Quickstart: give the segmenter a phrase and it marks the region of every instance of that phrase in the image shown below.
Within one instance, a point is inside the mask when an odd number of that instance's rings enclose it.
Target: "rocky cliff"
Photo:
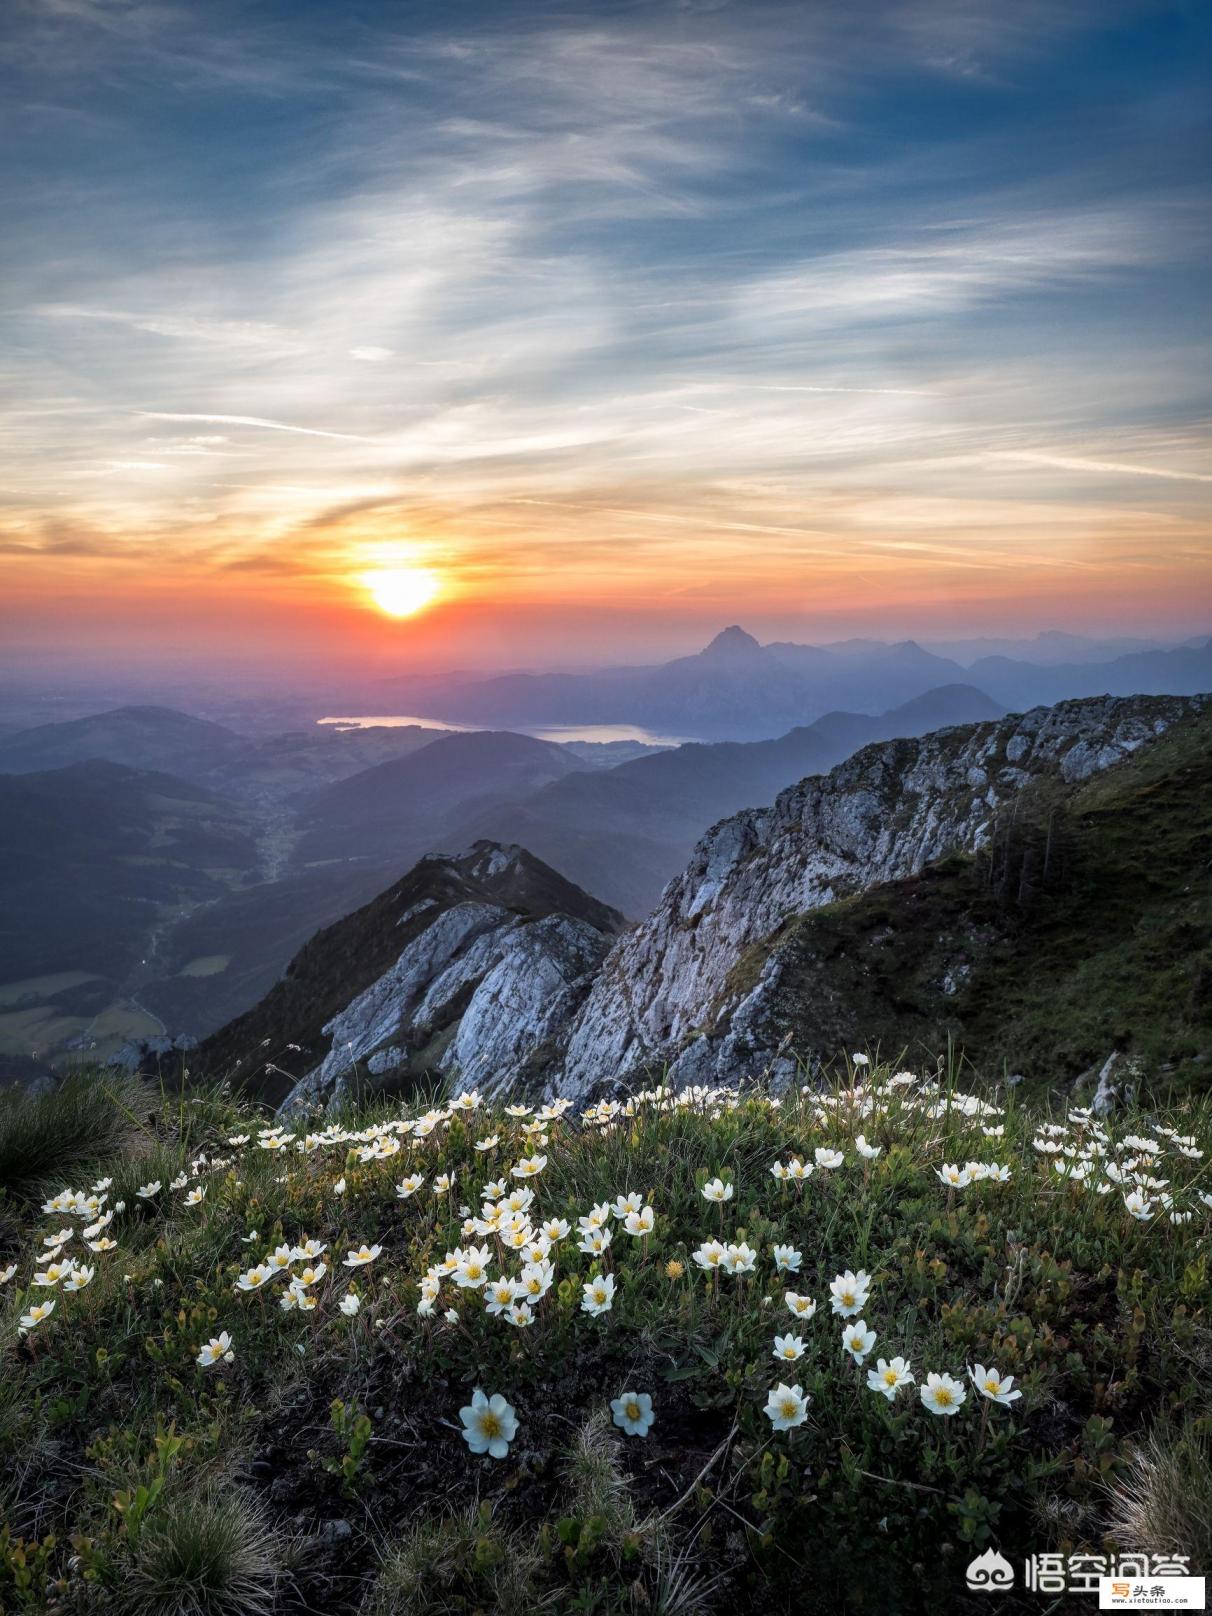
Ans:
[[[361,1081],[387,1085],[433,1076],[492,1091],[532,1085],[551,1070],[597,969],[623,924],[622,918],[519,847],[479,842],[464,854],[426,858],[379,898],[311,938],[264,1001],[201,1045],[196,1064],[206,1071],[231,1077],[253,1092],[289,1108],[337,1099]]]
[[[739,813],[710,829],[648,920],[621,939],[607,958],[569,1036],[567,1054],[551,1080],[557,1092],[580,1099],[609,1080],[626,1079],[642,1071],[665,1070],[672,1083],[736,1081],[777,1064],[782,1028],[772,1015],[784,964],[777,935],[795,916],[877,885],[911,875],[948,854],[981,848],[997,811],[1041,775],[1074,784],[1116,764],[1204,705],[1209,698],[1092,698],[865,748],[824,776],[809,778],[781,793],[771,807]]]

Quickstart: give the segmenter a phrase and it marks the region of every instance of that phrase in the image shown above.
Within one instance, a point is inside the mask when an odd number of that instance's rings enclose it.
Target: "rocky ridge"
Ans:
[[[738,1081],[772,1065],[775,1079],[790,1076],[791,1061],[777,1053],[782,1031],[769,1018],[782,964],[775,934],[796,915],[885,882],[909,876],[948,854],[975,851],[985,844],[995,812],[1037,777],[1051,775],[1071,785],[1110,767],[1205,705],[1209,698],[1106,698],[1067,702],[994,721],[868,746],[823,776],[809,778],[781,793],[771,807],[739,813],[713,827],[699,843],[685,871],[669,885],[654,913],[611,950],[570,1034],[566,1056],[551,1081],[558,1093],[580,1099],[600,1085],[604,1074],[623,1080],[641,1071],[664,1070],[670,1083]],[[756,949],[763,956],[754,982],[741,967]]]

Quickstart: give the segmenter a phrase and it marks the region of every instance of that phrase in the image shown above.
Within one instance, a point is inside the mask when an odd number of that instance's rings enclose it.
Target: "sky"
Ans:
[[[689,649],[733,620],[766,638],[937,637],[1050,629],[1181,635],[1212,628],[1212,368],[1209,351],[1212,23],[1204,5],[1032,0],[811,3],[373,4],[358,0],[7,0],[0,46],[0,652],[38,666],[92,658],[392,667],[577,665]],[[382,574],[429,593],[433,602],[406,617],[380,610]]]

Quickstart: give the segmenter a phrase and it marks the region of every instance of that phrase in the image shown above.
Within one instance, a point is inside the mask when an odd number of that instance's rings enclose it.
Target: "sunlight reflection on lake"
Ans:
[[[525,725],[488,725],[451,722],[411,715],[369,715],[357,716],[324,717],[316,721],[320,724],[348,728],[401,727],[415,726],[440,731],[469,733],[490,728],[504,729],[551,742],[594,742],[598,743],[627,742],[652,746],[673,747],[683,745],[691,738],[658,734],[640,726],[621,724],[554,725],[539,726]]]

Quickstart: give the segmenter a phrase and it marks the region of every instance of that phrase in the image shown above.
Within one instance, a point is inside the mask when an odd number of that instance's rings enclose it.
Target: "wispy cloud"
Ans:
[[[242,426],[308,436],[355,442],[369,442],[373,440],[352,434],[296,425],[254,416],[211,413],[188,412],[136,411],[137,415],[147,419],[182,422],[206,422]]]
[[[1212,474],[1146,466],[1082,457],[1023,451],[1008,451],[1002,454],[1003,460],[1081,472],[1108,473],[1117,476],[1128,476],[1208,483],[1212,483]]]

